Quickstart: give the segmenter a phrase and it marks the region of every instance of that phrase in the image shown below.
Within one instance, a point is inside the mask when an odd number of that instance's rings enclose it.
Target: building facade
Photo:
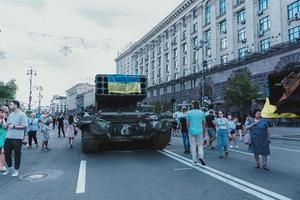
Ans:
[[[116,72],[122,74],[142,74],[147,76],[149,85],[148,100],[153,101],[163,99],[179,102],[199,98],[203,73],[205,73],[205,90],[206,96],[210,96],[214,103],[223,103],[223,92],[227,80],[233,73],[247,67],[252,73],[254,82],[259,83],[262,93],[264,89],[264,83],[268,74],[274,71],[276,67],[281,66],[284,61],[286,65],[298,63],[300,32],[300,0],[185,0],[173,11],[148,33],[116,58]]]
[[[74,86],[66,91],[66,98],[67,112],[70,114],[75,114],[79,111],[78,108],[83,106],[83,98],[80,98],[80,94],[81,95],[93,89],[94,89],[95,86],[87,83],[79,83]],[[80,101],[76,101],[79,97]]]
[[[53,116],[57,116],[61,113],[65,113],[66,111],[66,97],[64,96],[54,95],[51,101],[50,106],[50,112]]]

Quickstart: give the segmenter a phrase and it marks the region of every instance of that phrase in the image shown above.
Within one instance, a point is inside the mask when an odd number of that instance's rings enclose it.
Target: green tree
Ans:
[[[156,114],[157,113],[162,113],[168,111],[172,111],[172,106],[170,102],[166,101],[156,101],[155,103],[154,101],[154,106]]]
[[[240,110],[243,117],[250,111],[252,100],[254,100],[258,98],[258,87],[251,82],[251,72],[247,69],[245,69],[235,74],[228,79],[227,85],[224,92],[225,106],[228,109],[232,107],[236,107]]]
[[[5,84],[4,82],[0,81],[0,105],[4,105],[3,104],[12,100],[15,99],[17,90],[16,80],[14,79],[11,80]]]

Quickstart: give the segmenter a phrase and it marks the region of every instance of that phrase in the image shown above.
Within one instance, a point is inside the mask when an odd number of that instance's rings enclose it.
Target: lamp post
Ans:
[[[28,110],[31,110],[32,94],[32,80],[33,76],[37,76],[37,73],[35,69],[34,71],[31,67],[31,69],[27,70],[27,75],[29,76],[30,86],[29,99]]]
[[[39,98],[38,105],[38,113],[41,113],[41,101],[42,97],[43,97],[41,93],[43,90],[42,86],[37,86],[36,88],[38,91],[38,100]]]
[[[205,88],[205,79],[206,73],[205,75],[205,70],[207,66],[207,61],[205,59],[205,44],[207,44],[207,41],[201,40],[197,42],[199,43],[193,48],[198,51],[201,49],[202,57],[202,79],[200,85],[200,89],[201,101],[202,107],[204,104]],[[199,66],[199,62],[198,60],[198,64]]]

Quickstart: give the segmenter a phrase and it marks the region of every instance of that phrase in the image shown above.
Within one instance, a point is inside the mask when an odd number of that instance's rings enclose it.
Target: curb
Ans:
[[[292,141],[300,141],[300,139],[298,138],[294,138],[280,137],[271,137],[271,139],[285,140]]]

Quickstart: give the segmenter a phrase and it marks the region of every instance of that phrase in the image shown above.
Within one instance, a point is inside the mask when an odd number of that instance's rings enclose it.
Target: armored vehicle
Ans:
[[[145,76],[129,75],[112,75],[100,74],[95,76],[95,94],[97,113],[93,115],[83,117],[77,124],[82,133],[82,151],[85,153],[92,153],[97,151],[99,147],[108,145],[113,143],[126,142],[144,142],[148,143],[147,148],[149,147],[153,149],[163,149],[168,143],[170,139],[171,129],[171,123],[172,117],[171,113],[164,113],[159,115],[153,112],[153,109],[149,109],[150,104],[143,107],[139,103],[147,97],[147,80]]]
[[[268,97],[269,95],[270,104],[277,107],[275,113],[279,114],[286,113],[292,113],[296,115],[300,116],[300,65],[291,65],[293,66],[288,66],[280,70],[276,70],[274,73],[270,74],[268,78],[269,92]]]

